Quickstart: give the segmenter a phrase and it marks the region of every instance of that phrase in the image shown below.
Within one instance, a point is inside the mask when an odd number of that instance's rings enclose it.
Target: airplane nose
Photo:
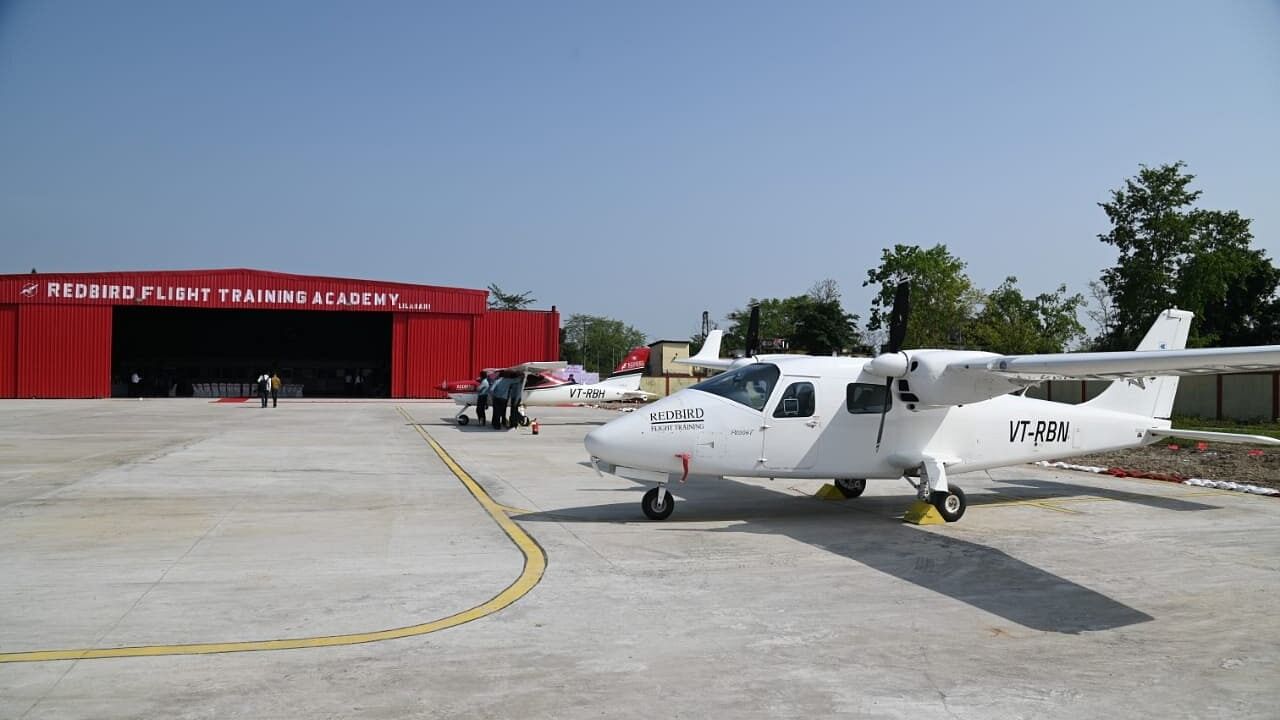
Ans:
[[[587,434],[584,440],[585,447],[591,456],[610,462],[614,462],[616,444],[618,433],[612,421],[593,430]]]

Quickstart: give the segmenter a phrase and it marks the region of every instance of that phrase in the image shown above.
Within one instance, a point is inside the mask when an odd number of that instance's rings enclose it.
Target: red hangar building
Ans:
[[[399,398],[445,398],[438,386],[444,381],[473,376],[482,368],[559,358],[559,317],[557,311],[488,311],[487,291],[422,285],[288,274],[246,269],[0,275],[0,398],[101,398],[139,393],[147,396],[225,394],[271,370],[306,397],[354,395]],[[136,387],[130,382],[135,372],[141,378]]]

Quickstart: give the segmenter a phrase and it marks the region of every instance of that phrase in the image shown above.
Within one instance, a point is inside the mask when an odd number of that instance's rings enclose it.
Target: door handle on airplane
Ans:
[[[818,426],[820,421],[816,418],[804,423],[809,427],[813,428]]]

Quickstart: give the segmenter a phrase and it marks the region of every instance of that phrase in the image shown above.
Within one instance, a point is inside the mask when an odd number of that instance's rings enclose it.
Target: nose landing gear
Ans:
[[[641,502],[642,510],[647,517],[652,520],[663,520],[670,516],[674,509],[675,499],[666,489],[665,485],[660,485],[645,492]]]

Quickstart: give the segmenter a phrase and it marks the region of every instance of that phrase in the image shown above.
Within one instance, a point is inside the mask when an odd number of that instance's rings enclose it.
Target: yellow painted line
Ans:
[[[401,406],[396,409],[407,419],[453,473],[521,551],[525,559],[523,570],[516,580],[488,601],[444,618],[410,626],[362,633],[252,641],[181,644],[0,653],[0,663],[35,662],[107,658],[213,654],[342,646],[383,641],[422,635],[461,625],[497,612],[512,604],[526,594],[540,581],[547,564],[545,553],[532,537],[506,515],[501,506],[492,499],[477,482],[450,457],[446,451],[417,424]]]
[[[995,502],[980,502],[970,505],[970,509],[990,507],[1031,506],[1067,514],[1082,514],[1078,511],[1058,506],[1053,502],[1059,502],[1066,499],[1044,499],[1021,499],[1011,498]],[[998,494],[993,494],[997,497],[1008,497]]]

